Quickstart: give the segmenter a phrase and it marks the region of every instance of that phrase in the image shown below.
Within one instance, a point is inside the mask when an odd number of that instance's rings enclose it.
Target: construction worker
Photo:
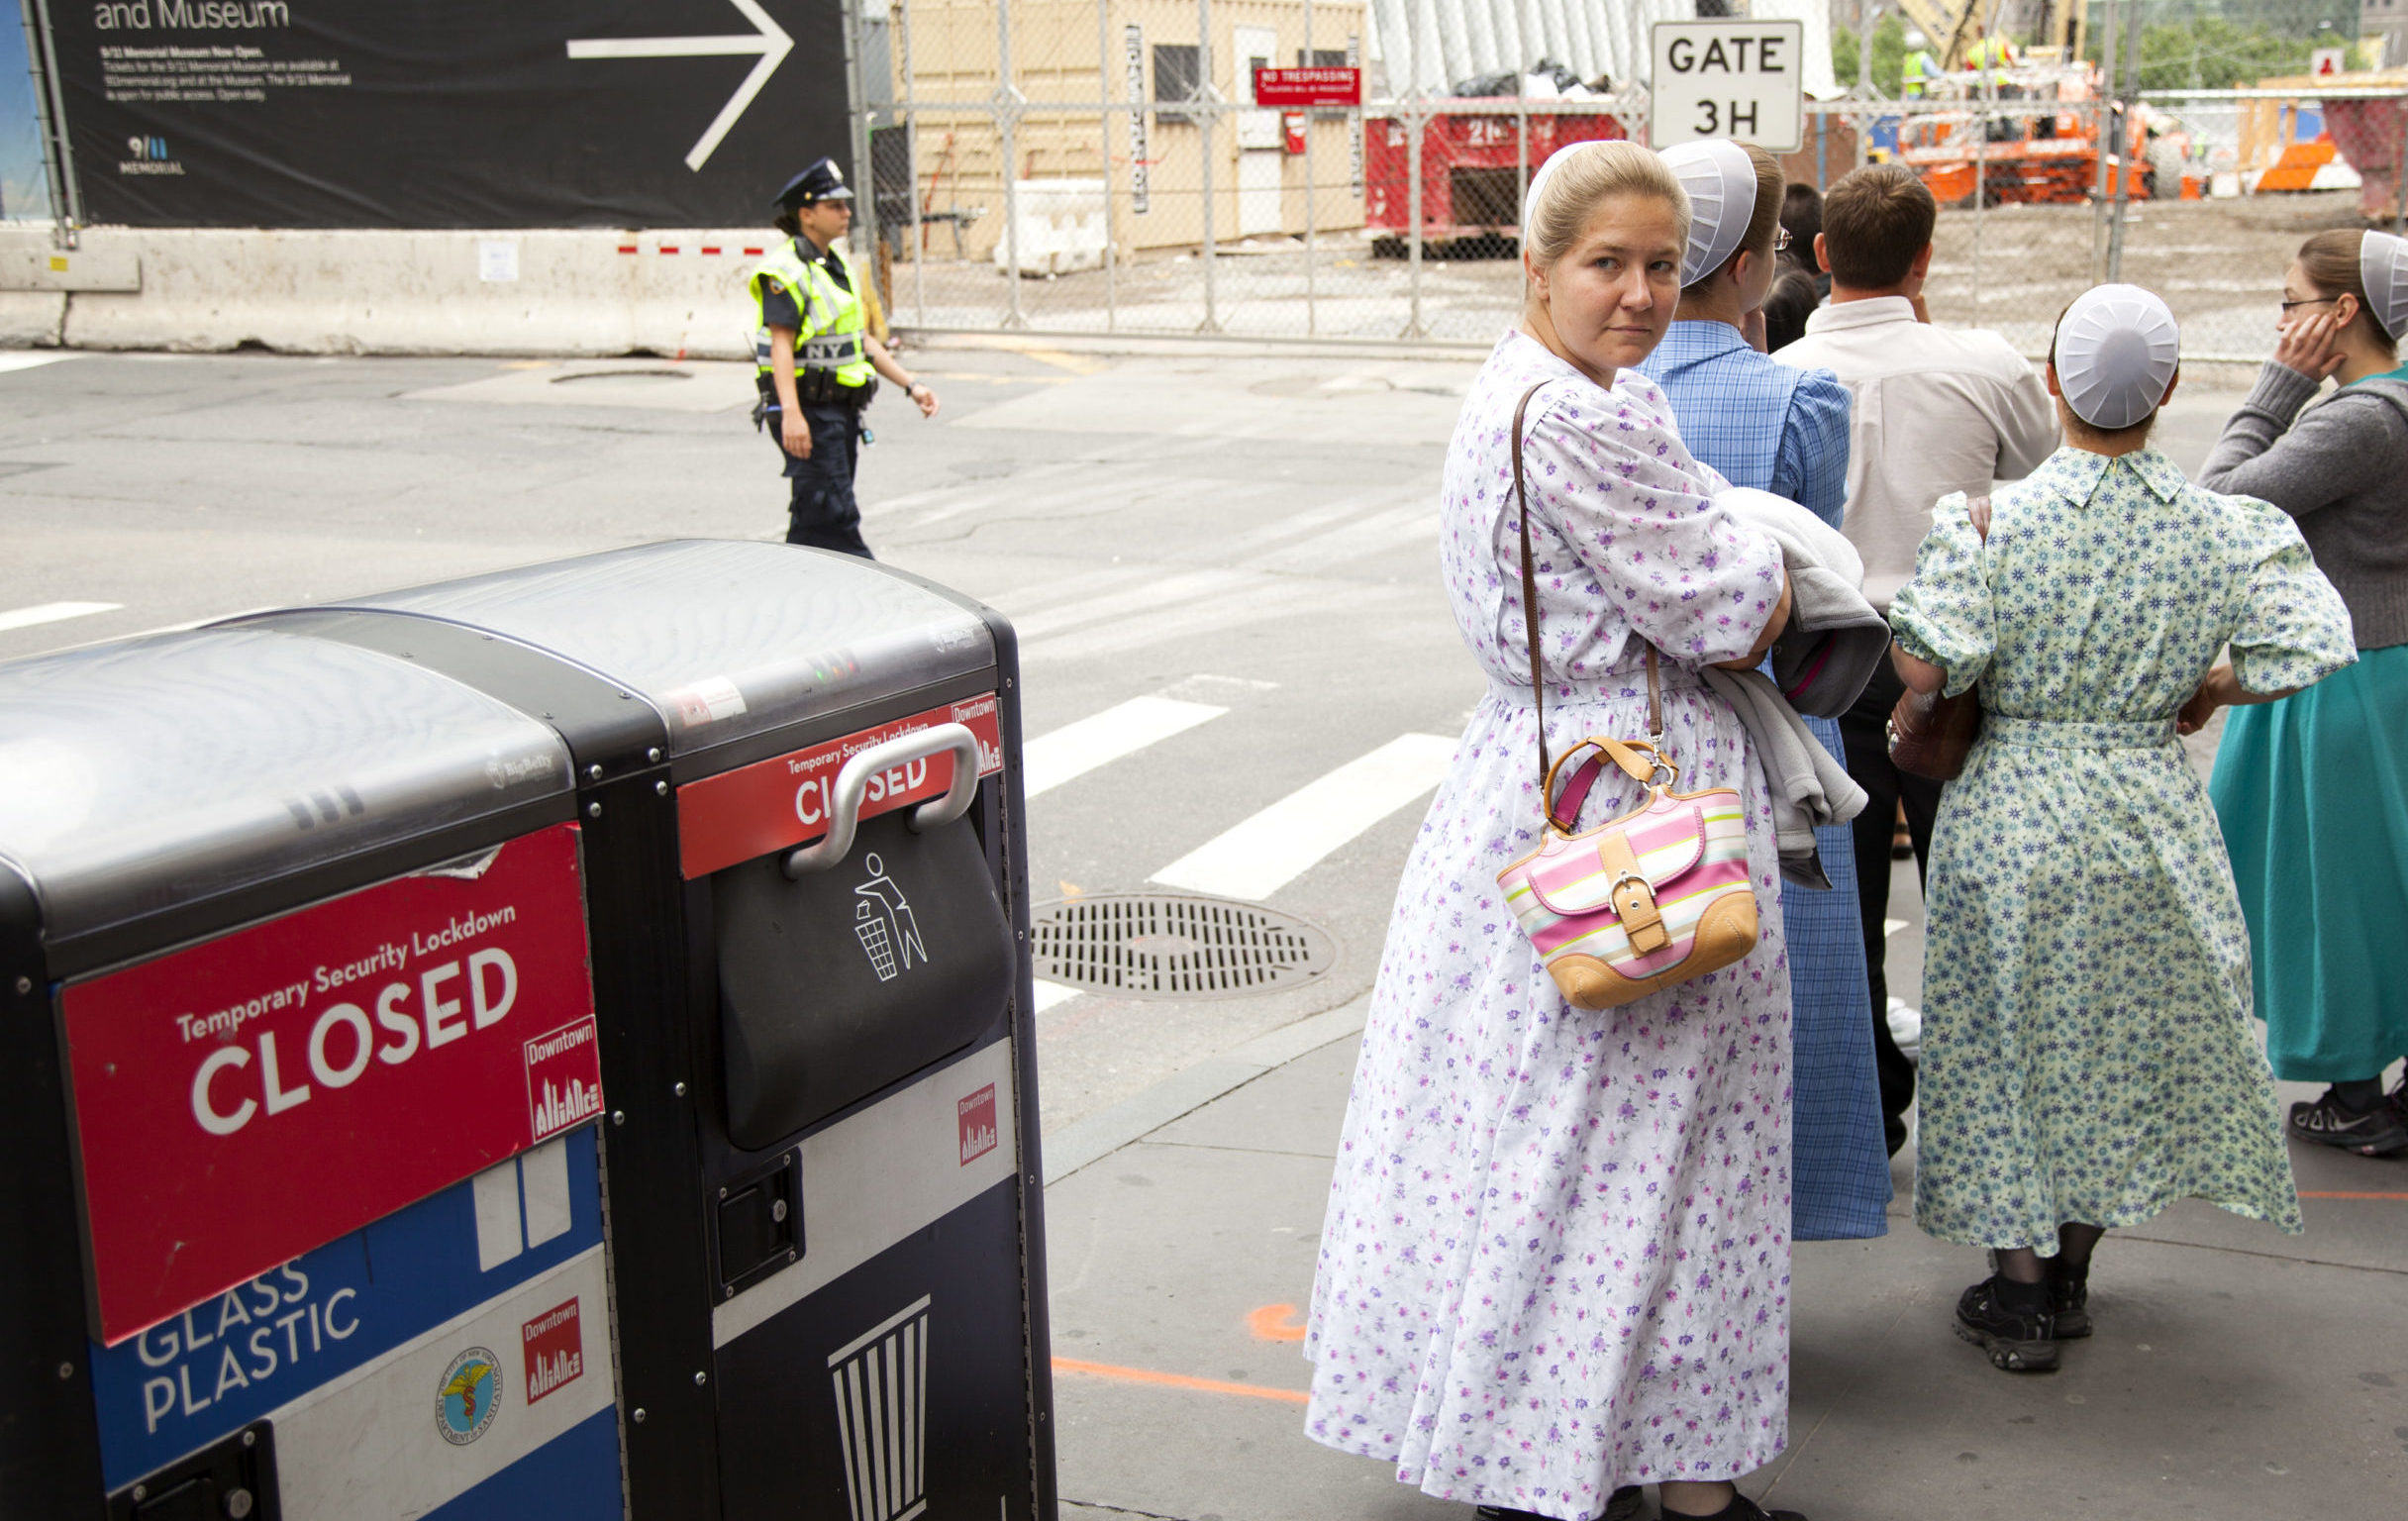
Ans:
[[[1973,39],[1965,51],[1965,68],[1976,73],[1987,70],[2003,98],[2012,86],[2010,71],[2020,60],[2012,42],[2004,36],[1990,36],[1982,24],[1976,23],[1972,26]]]
[[[837,164],[823,156],[791,179],[776,197],[776,227],[788,237],[753,270],[748,283],[756,307],[755,355],[761,401],[753,415],[779,445],[792,491],[787,542],[869,558],[853,493],[858,447],[870,437],[861,420],[880,374],[903,389],[927,418],[940,408],[936,393],[904,370],[867,327],[864,281],[839,245],[851,226],[853,196]]]
[[[1941,64],[1928,49],[1928,41],[1919,30],[1910,30],[1905,37],[1907,51],[1902,60],[1902,93],[1905,98],[1918,99],[1926,95],[1927,81],[1945,72]]]

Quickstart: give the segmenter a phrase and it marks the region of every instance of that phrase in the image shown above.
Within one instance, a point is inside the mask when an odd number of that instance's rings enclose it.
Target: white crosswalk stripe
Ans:
[[[1029,741],[1023,751],[1023,794],[1032,798],[1097,768],[1192,729],[1228,712],[1226,707],[1146,694]]]
[[[122,604],[84,601],[61,601],[26,607],[0,613],[0,632],[38,626],[95,614],[118,610]]]
[[[1159,884],[1212,895],[1252,900],[1263,899],[1377,823],[1434,788],[1452,761],[1455,740],[1427,734],[1406,734],[1298,789],[1158,871],[1151,879]]]

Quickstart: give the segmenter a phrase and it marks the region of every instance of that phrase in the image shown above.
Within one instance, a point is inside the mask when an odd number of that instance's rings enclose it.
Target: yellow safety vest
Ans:
[[[2015,61],[2012,44],[2002,37],[1987,37],[1976,43],[1967,59],[1967,68],[1976,71],[1986,68],[1991,70],[1995,81],[2002,84],[2010,81],[2007,70]]]
[[[1937,62],[1926,50],[1914,50],[1907,54],[1902,65],[1902,93],[1909,98],[1921,97],[1925,92],[1927,74],[1937,72]]]
[[[844,289],[817,259],[806,259],[791,239],[771,253],[750,275],[748,287],[756,307],[755,356],[757,372],[766,375],[772,370],[770,331],[765,319],[763,280],[775,280],[795,300],[803,325],[796,335],[795,355],[797,369],[833,370],[836,384],[850,389],[869,385],[875,374],[865,347],[866,317],[858,271],[841,248],[830,251],[845,269],[852,289]]]

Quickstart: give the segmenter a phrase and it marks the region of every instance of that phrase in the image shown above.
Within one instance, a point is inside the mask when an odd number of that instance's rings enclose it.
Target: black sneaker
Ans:
[[[1956,1329],[1960,1338],[1981,1347],[1997,1369],[2012,1371],[2053,1371],[2058,1368],[2058,1351],[2049,1310],[2013,1311],[2001,1302],[1998,1286],[2001,1281],[1996,1275],[1966,1288],[1956,1311]]]
[[[1614,1489],[1599,1521],[1639,1521],[1644,1509],[1644,1492],[1640,1485],[1630,1485]],[[1475,1521],[1550,1521],[1538,1513],[1490,1505],[1482,1505],[1475,1508]]]
[[[2364,1157],[2384,1157],[2408,1152],[2408,1105],[2403,1105],[2397,1093],[2362,1114],[2348,1109],[2330,1087],[2317,1101],[2296,1103],[2289,1110],[2288,1131],[2293,1138],[2349,1151]]]
[[[2055,1339],[2059,1341],[2086,1338],[2094,1334],[2087,1308],[2087,1263],[2078,1270],[2064,1268],[2061,1257],[2045,1259],[2050,1311]]]
[[[1721,1511],[1705,1517],[1689,1517],[1683,1513],[1666,1510],[1662,1513],[1667,1521],[1808,1521],[1801,1513],[1788,1510],[1766,1511],[1746,1496],[1735,1491],[1733,1501]]]

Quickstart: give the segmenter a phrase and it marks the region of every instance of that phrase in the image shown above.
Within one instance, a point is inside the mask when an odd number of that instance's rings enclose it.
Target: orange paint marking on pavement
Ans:
[[[2303,1191],[2298,1196],[2304,1199],[2375,1200],[2408,1200],[2408,1192],[2312,1191]]]
[[[1256,1339],[1271,1342],[1299,1342],[1305,1338],[1306,1328],[1297,1318],[1296,1306],[1288,1303],[1277,1303],[1258,1307],[1247,1316],[1248,1329]]]
[[[1113,1380],[1300,1404],[1309,1403],[1309,1395],[1303,1391],[1223,1380],[1054,1357],[1052,1364],[1054,1371],[1083,1374]]]

